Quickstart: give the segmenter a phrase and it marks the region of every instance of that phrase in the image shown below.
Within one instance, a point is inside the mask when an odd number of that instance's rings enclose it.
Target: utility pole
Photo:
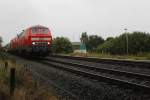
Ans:
[[[129,29],[125,28],[124,31],[125,29],[126,39],[126,50],[127,56],[129,52],[128,51],[128,35],[127,30]]]

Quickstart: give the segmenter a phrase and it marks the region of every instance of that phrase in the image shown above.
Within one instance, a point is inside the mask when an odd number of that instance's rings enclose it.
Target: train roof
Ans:
[[[26,29],[25,30],[36,27],[49,28],[41,25],[35,25],[33,26],[32,26]],[[18,37],[14,37],[14,38],[9,41],[12,41],[18,39],[16,38]]]
[[[41,25],[34,25],[36,26],[32,26],[27,29],[37,27],[49,28]]]

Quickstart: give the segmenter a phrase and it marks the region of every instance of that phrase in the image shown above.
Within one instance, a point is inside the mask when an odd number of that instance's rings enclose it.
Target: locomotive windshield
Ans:
[[[35,34],[48,34],[49,30],[48,28],[41,28],[37,27],[39,28],[36,27],[34,28],[32,28],[32,33]]]

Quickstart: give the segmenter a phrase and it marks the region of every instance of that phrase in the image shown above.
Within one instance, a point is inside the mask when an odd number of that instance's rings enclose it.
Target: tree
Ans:
[[[134,33],[130,35],[129,38],[129,52],[133,54],[133,53],[138,54],[136,53],[150,52],[150,43],[149,45],[150,41],[150,34],[149,33],[141,32],[132,32]]]
[[[141,32],[135,32],[131,33],[125,33],[121,35],[120,36],[113,39],[111,39],[107,41],[101,45],[98,46],[98,51],[101,52],[109,53],[114,54],[126,54],[127,52],[126,53],[127,49],[127,42],[126,38],[127,39],[126,37],[128,36],[128,48],[129,54],[135,54],[147,52],[150,52],[150,35],[149,33]]]
[[[3,43],[2,37],[0,37],[0,47],[2,47],[2,41]]]
[[[97,49],[98,45],[99,45],[103,44],[104,40],[102,37],[95,35],[90,35],[89,38],[88,42],[89,46],[89,50],[91,51],[95,51]]]
[[[73,52],[73,47],[69,39],[64,37],[56,37],[53,41],[53,45],[52,43],[53,47],[52,45],[52,51],[55,53],[69,53]]]
[[[87,32],[82,32],[81,38],[80,39],[82,43],[84,43],[88,42],[88,37]]]
[[[112,39],[107,41],[105,41],[101,46],[100,44],[97,48],[97,51],[103,53],[112,53],[113,51],[112,49],[113,47],[114,42],[113,44],[114,40]]]
[[[113,37],[109,37],[105,40],[108,41],[112,39],[115,39]]]
[[[3,60],[7,57],[6,56],[4,52],[4,49],[2,47],[2,43],[3,41],[1,36],[0,38],[0,59],[4,59]]]
[[[87,51],[95,51],[98,45],[102,44],[104,41],[105,40],[101,37],[96,35],[89,35],[88,37],[87,32],[83,32],[80,39],[82,43],[84,43],[87,49]]]

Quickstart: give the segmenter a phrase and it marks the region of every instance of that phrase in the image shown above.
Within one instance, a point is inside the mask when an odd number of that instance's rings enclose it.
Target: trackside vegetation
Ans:
[[[3,41],[1,36],[0,39],[0,54],[1,56],[2,48],[2,43]]]
[[[87,51],[96,51],[98,46],[99,45],[100,45],[104,43],[104,39],[100,36],[94,35],[89,35],[88,37],[87,32],[83,32],[80,39],[82,43],[84,43],[86,46]]]
[[[94,56],[102,58],[113,58],[130,59],[150,59],[150,33],[144,32],[136,31],[134,32],[128,33],[124,33],[119,36],[115,37],[109,37],[105,39],[103,37],[96,35],[88,35],[87,32],[83,32],[80,39],[81,41],[81,43],[85,44],[88,54],[87,52],[86,56]],[[62,54],[71,53],[71,56],[73,51],[73,46],[68,38],[62,37],[56,37],[53,41],[53,45],[52,47],[53,53],[60,53]],[[77,53],[73,54],[74,55],[81,55],[83,54]],[[128,49],[128,53],[127,51]],[[83,55],[85,55],[84,53]]]
[[[52,46],[52,49],[51,49],[53,53],[69,53],[73,52],[73,47],[69,39],[64,37],[57,37],[55,38],[54,38]]]
[[[127,53],[127,48],[128,50],[128,55],[143,55],[141,54],[145,55],[150,53],[150,33],[135,31],[136,32],[128,33],[124,33],[119,36],[115,37],[108,37],[105,41],[102,37],[95,35],[90,35],[88,36],[86,32],[83,32],[81,36],[81,42],[85,44],[88,52],[91,52],[101,54],[118,55],[126,55]],[[128,44],[128,49],[127,47]]]
[[[125,33],[121,35],[120,36],[113,39],[111,39],[107,41],[106,41],[101,45],[98,46],[97,49],[98,52],[103,53],[115,54],[124,55],[127,53],[126,51],[127,47],[127,43],[126,39],[128,35],[128,52],[130,54],[136,54],[134,55],[148,53],[150,52],[150,35],[149,33],[141,32],[134,32],[132,33]]]
[[[42,84],[37,80],[35,80],[31,72],[24,67],[24,64],[22,64],[16,63],[16,60],[12,59],[7,59],[8,65],[7,69],[5,68],[4,63],[3,61],[0,61],[0,100],[58,100],[57,95],[54,94],[52,90],[48,89],[44,84]],[[10,95],[10,67],[14,66],[15,64],[16,72],[16,82],[14,93]]]

